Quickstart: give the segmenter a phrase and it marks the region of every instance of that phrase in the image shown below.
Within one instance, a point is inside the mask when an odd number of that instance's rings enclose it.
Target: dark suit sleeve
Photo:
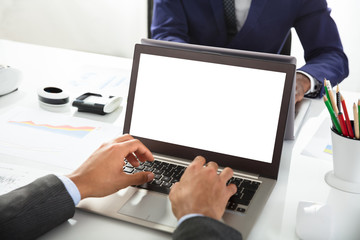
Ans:
[[[315,1],[311,0],[304,0],[300,8],[299,15],[294,24],[296,30],[304,50],[306,65],[305,65],[299,69],[308,73],[322,83],[325,78],[331,81],[332,87],[339,83],[348,76],[349,72],[347,55],[345,55],[338,30],[336,24],[330,15],[330,10],[327,6],[326,0],[319,0]],[[321,88],[321,93],[317,96],[322,97],[325,89]]]
[[[186,220],[179,225],[175,231],[173,235],[173,240],[182,240],[201,239],[205,239],[210,240],[215,239],[219,240],[223,239],[230,240],[241,240],[242,238],[241,233],[234,229],[228,226],[221,222],[211,218],[205,217],[194,217]]]
[[[189,42],[187,22],[183,6],[180,0],[154,0],[153,15],[151,30],[152,38],[162,40],[180,42]]]
[[[38,237],[64,222],[73,216],[75,211],[74,202],[61,181],[54,175],[48,175],[38,179],[28,185],[25,186],[8,193],[0,196],[0,239],[33,239]]]

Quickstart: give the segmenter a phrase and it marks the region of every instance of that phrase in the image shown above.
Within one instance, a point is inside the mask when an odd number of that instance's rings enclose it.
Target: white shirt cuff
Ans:
[[[201,214],[197,214],[193,213],[195,214],[189,214],[185,215],[179,219],[178,224],[179,225],[186,220],[192,218],[192,217],[196,217],[200,216],[203,217],[205,216]]]
[[[58,176],[57,176],[63,183],[64,184],[66,189],[69,193],[69,194],[72,198],[74,202],[75,206],[80,202],[81,198],[80,192],[79,191],[77,187],[74,182],[67,177],[65,176],[60,176],[62,175]]]

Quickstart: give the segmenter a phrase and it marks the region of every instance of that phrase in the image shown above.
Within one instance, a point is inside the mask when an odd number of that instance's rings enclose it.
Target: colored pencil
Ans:
[[[355,102],[353,105],[354,121],[354,126],[355,138],[358,139],[360,138],[359,127],[359,123],[358,110]]]
[[[336,94],[336,102],[339,113],[342,112],[341,109],[340,94],[339,89],[339,85],[337,85]]]
[[[328,80],[324,79],[324,88],[327,99],[331,99],[330,98],[327,86],[328,84],[327,85],[327,81]]]
[[[332,87],[330,81],[327,81],[327,83],[328,91],[331,103],[331,105],[337,117],[338,113],[338,110],[334,95],[332,89]]]
[[[345,117],[346,124],[349,136],[351,137],[349,138],[354,138],[354,135],[350,120],[347,109],[346,105],[345,100],[341,94],[340,95],[342,107]]]
[[[331,118],[335,126],[335,127],[339,134],[342,134],[341,128],[337,118],[334,112],[334,111],[331,106],[329,101],[325,95],[324,95],[323,99],[324,99],[325,104],[331,116]]]
[[[344,113],[340,112],[339,111],[338,118],[342,132],[344,136],[349,136],[346,125],[344,119],[343,114]]]
[[[360,98],[358,101],[358,117],[359,125],[358,123],[359,129],[359,133],[360,131]]]

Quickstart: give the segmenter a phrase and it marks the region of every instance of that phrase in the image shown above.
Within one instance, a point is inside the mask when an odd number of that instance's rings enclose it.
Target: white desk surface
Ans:
[[[352,194],[337,190],[328,186],[324,179],[325,174],[332,169],[332,160],[317,159],[301,155],[302,151],[325,118],[324,111],[324,103],[320,100],[312,100],[311,106],[298,136],[295,141],[286,141],[284,144],[278,181],[261,215],[249,236],[248,239],[298,239],[295,234],[296,212],[299,201],[309,201],[326,203],[332,206],[336,214],[336,220],[332,239],[358,239],[360,235],[360,229],[358,225],[360,213],[360,194]],[[6,64],[22,70],[24,74],[24,79],[18,91],[7,96],[0,98],[0,115],[15,106],[24,106],[28,108],[41,109],[38,103],[36,91],[38,87],[53,83],[61,84],[62,79],[70,77],[78,69],[91,66],[98,68],[111,69],[120,68],[130,73],[131,65],[131,60],[121,58],[32,45],[3,40],[0,40],[0,63]],[[85,212],[81,210],[76,210],[75,216],[67,222],[46,234],[40,239],[150,239],[171,239],[171,235],[132,224]],[[77,116],[110,123],[122,127],[125,108],[106,116],[99,116],[85,113],[79,114],[74,107],[62,114]],[[24,165],[37,166],[32,163],[25,163],[20,159],[14,159],[10,156],[0,154],[0,161]],[[121,89],[120,94],[126,99],[127,89]],[[74,92],[70,97],[77,97]]]

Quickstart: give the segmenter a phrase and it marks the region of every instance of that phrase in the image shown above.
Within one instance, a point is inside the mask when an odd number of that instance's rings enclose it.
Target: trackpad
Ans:
[[[171,208],[171,204],[168,198],[168,196],[155,193],[143,189],[139,189],[125,204],[118,212],[118,213],[137,218],[147,221],[157,223],[163,225],[172,227],[176,227],[177,223],[177,220],[173,214]]]

